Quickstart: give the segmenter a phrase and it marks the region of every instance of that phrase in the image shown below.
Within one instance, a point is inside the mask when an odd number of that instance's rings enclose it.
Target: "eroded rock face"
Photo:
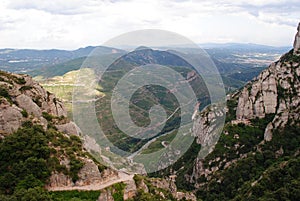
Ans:
[[[219,128],[223,126],[226,110],[223,106],[219,105],[212,105],[207,107],[205,111],[201,113],[196,115],[193,120],[194,120],[193,129],[193,134],[196,138],[198,144],[201,144],[202,148],[202,150],[206,149],[206,151],[211,152],[214,146],[217,141],[219,136],[217,135],[219,134],[218,129]]]
[[[262,118],[269,114],[274,114],[275,116],[272,122],[267,127],[265,131],[265,140],[269,142],[272,138],[272,131],[277,128],[285,126],[288,121],[296,123],[299,119],[300,89],[299,71],[300,67],[299,68],[300,57],[296,55],[291,51],[283,56],[279,61],[272,64],[265,70],[253,81],[244,88],[239,95],[237,110],[236,115],[238,120],[252,119],[257,117]],[[293,60],[289,59],[293,57]]]
[[[101,193],[98,199],[98,201],[114,201],[114,198],[112,197],[112,193],[110,189],[106,189],[102,191],[101,192]]]
[[[98,167],[93,160],[89,159],[84,159],[85,166],[84,164],[84,166],[80,171],[78,175],[79,179],[75,184],[76,186],[80,186],[91,185],[91,184],[95,185],[102,184],[113,179],[119,178],[118,177],[118,173],[115,171],[111,169],[105,169],[104,171],[100,172],[98,168]]]
[[[271,141],[274,133],[274,129],[282,128],[288,125],[300,125],[300,39],[300,24],[295,38],[294,49],[281,57],[280,60],[272,64],[249,83],[240,91],[229,96],[231,101],[237,101],[236,114],[236,118],[229,123],[234,124],[242,123],[247,125],[251,124],[251,119],[268,117],[272,120],[266,127],[264,134],[264,141]],[[212,160],[208,161],[209,167],[205,166],[203,163],[207,161],[198,156],[194,162],[193,170],[191,174],[185,176],[190,183],[194,183],[196,187],[197,187],[203,183],[196,183],[202,176],[209,180],[214,173],[222,168],[228,167],[237,160],[236,159],[228,161],[226,159],[222,160],[218,157]],[[209,131],[210,127],[207,125],[215,121],[214,113],[208,108],[195,116],[194,123],[194,133],[197,138],[197,143],[202,145],[210,142],[212,142],[209,137],[212,136]],[[209,166],[215,163],[218,164],[225,163],[224,167],[217,165]],[[239,159],[248,156],[244,154],[239,154]],[[239,137],[237,133],[234,138]],[[239,143],[232,146],[239,146]],[[278,154],[282,153],[279,149]],[[224,135],[226,135],[226,131],[224,131]]]
[[[1,80],[0,83],[0,87],[6,97],[1,97],[1,101],[0,122],[0,129],[1,131],[9,134],[17,130],[22,124],[24,122],[28,120],[41,125],[46,129],[48,124],[47,120],[43,116],[43,111],[53,116],[66,118],[67,113],[62,102],[58,99],[54,95],[47,91],[29,76],[27,75],[20,75],[16,74],[8,73],[1,71],[0,76]],[[58,129],[68,134],[78,134],[79,130],[74,123],[71,122],[67,123],[58,125]]]
[[[298,53],[297,52],[300,48],[300,22],[297,29],[297,31],[298,31],[295,37],[294,46],[293,44],[294,49],[294,53]]]
[[[11,133],[16,131],[21,125],[21,124],[23,117],[21,113],[22,110],[19,108],[15,106],[12,106],[6,99],[2,98],[0,100],[0,132],[3,133]]]
[[[134,180],[132,180],[130,181],[123,182],[126,184],[124,191],[123,198],[125,200],[131,199],[135,196],[137,192],[137,188]]]
[[[40,107],[34,102],[33,101],[31,97],[24,94],[20,94],[20,95],[16,97],[16,102],[19,107],[27,111],[28,114],[31,114],[35,116],[36,117],[41,117],[42,113],[42,111]]]
[[[276,67],[274,63],[270,68],[261,73],[257,78],[257,80],[250,84],[245,87],[240,94],[237,109],[237,114],[236,112],[237,119],[251,119],[256,117],[261,118],[265,117],[266,114],[272,114],[276,112],[277,102],[277,98],[278,94],[277,92]]]
[[[59,187],[72,186],[73,184],[73,183],[70,177],[65,175],[62,173],[55,173],[53,174],[52,174],[50,178],[48,183],[47,188],[50,189],[54,187],[56,188]]]
[[[118,178],[118,172],[114,170],[108,168],[100,172],[97,165],[92,159],[86,158],[81,158],[82,162],[84,162],[84,164],[83,168],[79,171],[78,176],[78,180],[74,183],[70,177],[61,173],[55,173],[51,175],[49,182],[46,187],[49,190],[55,191],[58,190],[66,190],[86,188],[88,189],[89,187],[92,189],[96,188],[96,187]],[[67,161],[67,164],[63,164],[68,167],[70,161]]]
[[[150,181],[152,185],[158,188],[164,189],[169,191],[175,199],[180,200],[184,199],[187,200],[195,201],[197,200],[195,195],[193,193],[189,192],[183,192],[177,191],[177,188],[174,182],[174,180],[170,179],[163,179],[151,178]],[[159,196],[164,197],[164,195],[161,191]]]
[[[253,81],[244,88],[239,95],[238,105],[236,114],[237,118],[242,120],[245,119],[262,118],[269,114],[275,114],[274,119],[268,125],[265,131],[264,138],[267,141],[272,140],[272,133],[273,129],[282,128],[289,122],[291,124],[299,123],[300,101],[300,82],[299,77],[300,73],[300,69],[299,65],[300,61],[300,22],[297,29],[298,31],[295,37],[294,46],[294,50],[282,56],[280,60],[270,65],[270,67],[265,70]]]
[[[79,135],[81,132],[79,127],[73,122],[68,122],[68,123],[56,125],[55,126],[58,130],[59,131],[64,133],[69,134]]]

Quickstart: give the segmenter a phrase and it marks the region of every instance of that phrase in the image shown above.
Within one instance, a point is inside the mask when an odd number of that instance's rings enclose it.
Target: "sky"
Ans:
[[[300,0],[294,0],[188,0],[52,0],[48,1],[36,0],[0,0],[0,48],[67,49],[75,49],[91,45],[93,46],[100,45],[112,38],[124,33],[144,29],[160,29],[174,32],[184,36],[197,43],[253,43],[276,46],[292,46],[298,23],[300,22]]]

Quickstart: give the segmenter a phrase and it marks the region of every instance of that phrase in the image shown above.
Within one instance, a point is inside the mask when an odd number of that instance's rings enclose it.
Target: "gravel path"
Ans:
[[[63,191],[80,190],[86,191],[95,190],[100,190],[110,186],[117,183],[122,182],[129,181],[133,181],[133,176],[135,175],[131,175],[124,172],[119,172],[118,175],[118,177],[113,178],[110,180],[101,184],[94,184],[82,186],[75,186],[57,187],[52,187],[47,190],[52,191]]]

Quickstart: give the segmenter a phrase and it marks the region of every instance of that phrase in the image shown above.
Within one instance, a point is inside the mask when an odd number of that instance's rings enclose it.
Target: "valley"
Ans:
[[[92,47],[84,48],[73,52],[64,51],[57,53],[61,57],[55,64],[47,62],[57,57],[55,49],[50,52],[1,50],[2,57],[1,69],[32,74],[34,79],[29,76],[1,71],[0,76],[1,121],[0,144],[0,200],[19,200],[23,197],[30,199],[35,196],[39,200],[61,200],[71,196],[70,200],[134,200],[212,200],[299,200],[299,171],[299,143],[300,63],[300,37],[297,32],[293,49],[279,48],[251,45],[230,44],[217,47],[213,43],[205,47],[221,74],[227,94],[226,108],[215,110],[216,104],[210,104],[208,89],[200,75],[197,75],[191,65],[171,52],[146,48],[128,52],[119,49],[102,47],[103,55],[118,54],[123,55],[110,64],[104,75],[98,80],[99,72],[92,68],[80,68]],[[131,97],[126,99],[129,103],[129,115],[134,123],[143,128],[149,126],[156,117],[149,112],[154,105],[162,105],[167,119],[149,127],[146,133],[164,124],[161,131],[149,138],[135,138],[139,133],[128,136],[116,124],[111,107],[114,89],[121,77],[132,70],[148,65],[165,65],[180,74],[185,80],[177,80],[170,90],[158,85],[146,85],[138,88]],[[192,130],[187,130],[184,135],[192,135],[193,139],[185,153],[176,161],[167,167],[160,163],[162,169],[146,174],[134,159],[149,154],[148,163],[156,163],[151,154],[170,148],[173,142],[185,138],[176,138],[180,123],[185,114],[173,94],[181,83],[189,84],[195,93],[198,103],[193,105],[194,113],[181,127],[193,124]],[[100,149],[98,145],[104,139],[85,135],[72,120],[74,93],[75,91],[83,97],[75,99],[84,111],[91,104],[95,105],[96,119],[110,143],[119,149],[127,152],[122,160],[113,157],[117,152],[110,144],[104,149]],[[122,163],[142,171],[140,174],[127,173],[125,169],[115,169],[111,167]],[[214,132],[222,128],[220,139],[213,144]],[[215,119],[224,115],[225,122],[224,127],[219,128],[219,122]],[[122,94],[117,94],[116,103],[123,99]],[[15,63],[30,62],[21,68]],[[35,65],[36,58],[41,58],[39,65]],[[208,152],[207,157],[201,157],[204,152]],[[76,79],[84,74],[84,79]],[[11,58],[4,61],[4,57]]]

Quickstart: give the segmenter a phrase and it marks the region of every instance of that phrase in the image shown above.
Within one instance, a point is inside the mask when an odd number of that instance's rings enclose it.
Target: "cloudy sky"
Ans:
[[[161,29],[175,32],[185,36],[197,43],[224,43],[231,42],[254,43],[278,46],[291,46],[300,17],[300,0],[196,0],[73,0],[52,0],[48,1],[34,0],[0,0],[0,48],[30,48],[47,49],[51,48],[68,49],[74,49],[90,45],[99,45],[112,38],[126,32],[142,29]]]

